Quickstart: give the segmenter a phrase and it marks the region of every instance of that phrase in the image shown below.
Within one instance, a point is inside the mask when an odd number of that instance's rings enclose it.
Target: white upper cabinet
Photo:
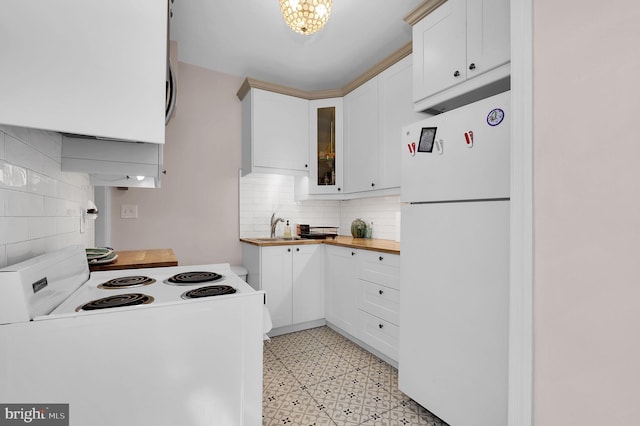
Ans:
[[[345,96],[345,109],[346,161],[345,170],[346,180],[345,185],[348,192],[362,192],[396,188],[400,187],[400,148],[402,127],[429,116],[414,111],[412,100],[412,57],[409,55]]]
[[[494,92],[483,93],[481,89],[497,92],[508,88],[510,52],[510,33],[509,0],[449,0],[413,26],[413,92],[416,111],[431,108],[445,110],[457,105],[447,104],[450,99],[467,96],[472,96],[474,91],[481,91],[476,97],[486,97]]]
[[[242,171],[243,175],[254,172],[263,173],[296,174],[307,174],[309,169],[309,100],[253,88],[245,96],[242,101]]]
[[[467,78],[475,77],[510,61],[510,13],[509,0],[493,0],[473,1],[469,0],[467,4]]]
[[[330,99],[312,100],[309,105],[310,135],[310,168],[308,190],[309,194],[338,194],[343,192],[343,98],[331,98]]]
[[[165,87],[167,68],[167,26],[168,2],[155,0],[115,0],[105,1],[67,0],[52,1],[40,0],[4,0],[0,17],[0,94],[0,123],[5,124],[117,139],[157,143],[164,143],[165,127]]]
[[[378,180],[374,189],[384,189],[400,187],[401,128],[405,126],[428,117],[428,114],[414,112],[412,100],[412,56],[409,55],[386,70],[378,76],[378,135],[379,139],[378,156]]]
[[[418,102],[426,97],[457,84],[466,78],[466,64],[467,60],[466,49],[466,0],[449,0],[413,27],[414,84],[414,102]]]
[[[345,169],[346,179],[345,185],[349,192],[359,192],[374,189],[379,176],[378,165],[379,152],[378,141],[378,78],[373,78],[345,96],[345,125],[346,129],[347,165]]]

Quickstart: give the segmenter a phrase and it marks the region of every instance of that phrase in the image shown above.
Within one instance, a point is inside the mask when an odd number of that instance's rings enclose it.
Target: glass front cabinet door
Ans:
[[[310,163],[309,194],[339,194],[344,192],[343,183],[343,105],[342,97],[310,101]]]

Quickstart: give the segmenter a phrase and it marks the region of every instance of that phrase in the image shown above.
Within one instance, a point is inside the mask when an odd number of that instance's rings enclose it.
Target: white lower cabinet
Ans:
[[[360,280],[360,291],[358,303],[359,310],[360,309],[394,324],[399,324],[399,315],[400,291],[384,286]]]
[[[400,298],[399,275],[399,255],[370,251],[362,251],[359,261],[358,275],[360,289],[358,301],[358,339],[374,348],[395,361],[398,361],[399,351],[398,341],[399,335],[399,304]]]
[[[359,310],[359,320],[358,338],[365,343],[379,351],[393,360],[397,362],[399,357],[399,325],[386,321],[363,310]]]
[[[320,244],[286,245],[260,247],[244,243],[243,248],[243,264],[248,270],[248,282],[252,287],[266,291],[266,304],[269,311],[274,329],[317,320],[321,320],[325,317],[324,310],[324,247]]]
[[[266,304],[271,316],[274,329],[292,326],[296,327],[276,330],[276,334],[318,326],[317,321],[325,319],[331,325],[338,328],[358,343],[373,349],[393,361],[398,362],[400,284],[399,277],[399,255],[367,250],[320,244],[285,245],[260,247],[243,242],[243,264],[248,270],[248,283],[256,289],[266,291]]]
[[[321,319],[325,317],[324,305],[324,247],[321,245],[301,245],[292,247],[293,292],[292,309],[292,323],[296,324]]]
[[[358,289],[357,268],[359,251],[354,249],[334,246],[326,246],[326,271],[327,275],[326,290],[326,302],[325,309],[327,321],[351,335],[356,336],[358,329],[358,311],[357,313]]]
[[[292,258],[291,247],[277,246],[279,247],[264,247],[260,249],[261,279],[261,289],[266,292],[266,304],[271,316],[273,328],[281,327],[292,324],[292,302],[293,298],[292,265]]]

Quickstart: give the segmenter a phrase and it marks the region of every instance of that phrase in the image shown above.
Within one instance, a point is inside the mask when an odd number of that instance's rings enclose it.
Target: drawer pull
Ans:
[[[383,324],[379,324],[379,328],[382,329],[383,328]]]
[[[382,295],[384,293],[383,290],[379,290],[379,294]]]
[[[379,256],[379,261],[382,261],[383,259],[383,257],[381,256]]]

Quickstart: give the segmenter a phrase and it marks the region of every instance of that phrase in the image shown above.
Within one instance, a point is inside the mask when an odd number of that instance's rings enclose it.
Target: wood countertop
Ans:
[[[149,250],[138,250],[122,251],[116,250],[117,258],[113,263],[107,264],[89,265],[90,271],[95,271],[116,270],[127,269],[148,268],[163,267],[178,266],[178,261],[172,249],[151,249]]]
[[[400,243],[392,240],[356,238],[345,236],[338,236],[334,239],[315,240],[313,239],[298,239],[288,240],[282,239],[266,241],[264,239],[242,238],[239,241],[259,246],[299,245],[300,244],[325,244],[352,248],[377,251],[393,254],[400,254]]]

